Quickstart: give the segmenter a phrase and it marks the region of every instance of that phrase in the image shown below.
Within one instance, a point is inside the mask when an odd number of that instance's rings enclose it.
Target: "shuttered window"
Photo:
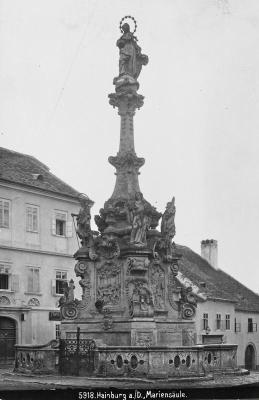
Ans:
[[[26,230],[30,232],[38,232],[39,226],[39,207],[30,205],[27,205],[26,208]]]
[[[52,234],[58,236],[66,237],[67,221],[67,213],[65,212],[59,211],[55,211],[54,213],[52,225]]]
[[[28,267],[28,292],[33,293],[39,293],[40,291],[40,278],[39,280],[40,271],[38,267]]]
[[[0,199],[0,227],[5,228],[9,228],[10,224],[10,200]]]

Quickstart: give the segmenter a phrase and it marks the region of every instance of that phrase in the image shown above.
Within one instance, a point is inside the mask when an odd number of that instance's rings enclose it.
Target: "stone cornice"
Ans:
[[[56,252],[41,250],[37,249],[33,249],[23,248],[13,246],[1,245],[0,243],[0,249],[12,251],[15,251],[29,253],[46,255],[63,257],[72,259],[73,257],[72,255],[64,253],[60,253]]]

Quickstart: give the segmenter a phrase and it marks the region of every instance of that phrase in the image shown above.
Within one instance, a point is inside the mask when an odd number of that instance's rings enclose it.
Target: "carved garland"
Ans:
[[[174,292],[175,294],[177,290],[175,282],[175,274],[170,267],[170,271],[168,275],[168,297],[169,303],[174,310],[177,311],[179,310],[178,304],[176,302],[174,298]]]
[[[154,305],[156,309],[163,309],[165,305],[165,274],[163,269],[159,263],[155,262],[152,266],[150,270],[150,276],[151,288],[153,293],[154,299]]]

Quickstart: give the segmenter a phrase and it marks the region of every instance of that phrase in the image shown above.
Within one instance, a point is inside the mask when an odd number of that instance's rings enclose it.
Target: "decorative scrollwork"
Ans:
[[[68,305],[63,305],[61,308],[61,314],[63,319],[68,319],[73,320],[71,319],[76,319],[78,315],[78,310],[75,304],[66,304]]]
[[[181,288],[180,294],[181,296],[179,304],[182,317],[182,318],[187,319],[191,319],[195,314],[197,305],[197,301],[195,297],[192,292],[192,288],[190,287],[186,287],[188,288]]]
[[[85,273],[88,272],[88,263],[85,261],[78,261],[75,266],[75,272],[76,276],[84,276]]]
[[[190,319],[194,317],[195,313],[195,307],[188,303],[184,303],[183,305],[182,303],[182,317],[185,319]]]

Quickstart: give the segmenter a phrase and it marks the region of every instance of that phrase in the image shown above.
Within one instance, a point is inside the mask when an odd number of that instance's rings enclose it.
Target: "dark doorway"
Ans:
[[[15,349],[14,345],[16,344],[16,325],[14,320],[10,318],[6,317],[0,317],[0,364],[8,364],[13,362],[15,357]]]
[[[247,346],[245,353],[245,368],[249,370],[253,370],[256,369],[255,360],[255,351],[253,345],[251,345],[251,344]]]

